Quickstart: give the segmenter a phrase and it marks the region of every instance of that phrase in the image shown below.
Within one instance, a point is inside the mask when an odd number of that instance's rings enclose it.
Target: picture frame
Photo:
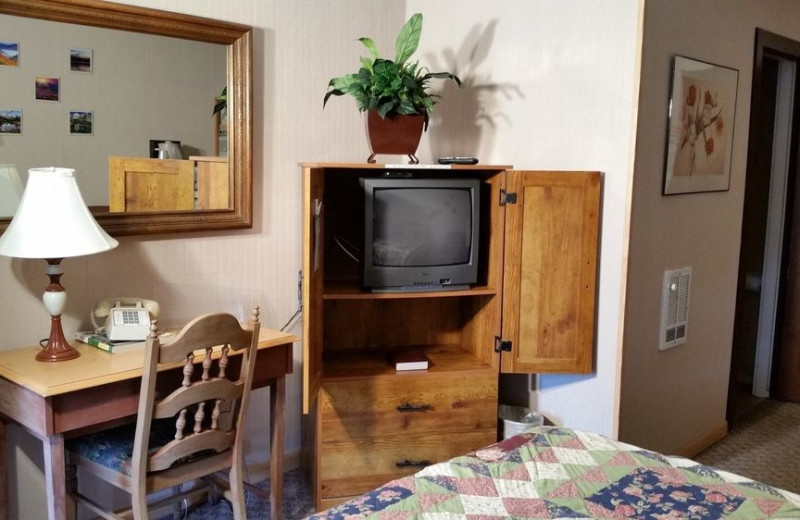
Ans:
[[[71,48],[69,54],[70,71],[73,72],[87,74],[92,74],[93,70],[93,50],[85,48]]]
[[[94,117],[93,111],[69,111],[69,133],[73,135],[93,135]]]
[[[22,133],[22,109],[0,109],[0,134],[16,134],[18,135]]]
[[[17,41],[6,40],[0,39],[0,66],[7,67],[19,67],[19,59],[20,55],[19,42]]]
[[[663,190],[664,195],[721,191],[728,191],[730,184],[731,162],[738,84],[738,70],[674,54],[668,117],[668,122]]]
[[[35,76],[35,99],[41,101],[56,102],[60,101],[60,77],[40,76]]]

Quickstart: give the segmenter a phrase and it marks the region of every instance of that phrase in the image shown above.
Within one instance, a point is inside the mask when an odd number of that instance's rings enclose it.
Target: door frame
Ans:
[[[756,33],[751,98],[747,164],[743,213],[747,215],[748,204],[752,205],[756,189],[761,181],[759,166],[760,142],[753,137],[763,128],[765,115],[761,110],[763,98],[767,93],[763,83],[765,58],[789,61],[795,63],[795,76],[800,72],[800,42],[757,28]],[[779,263],[777,296],[774,308],[773,349],[761,347],[756,354],[758,362],[771,365],[769,371],[774,375],[775,367],[774,360],[783,317],[784,292],[781,288],[786,276],[786,258],[788,254],[788,241],[792,235],[791,220],[785,217],[791,212],[795,202],[794,193],[798,175],[798,138],[800,134],[800,82],[795,81],[791,122],[791,137],[784,197],[785,201],[780,252],[774,262]],[[744,321],[739,315],[747,290],[748,279],[746,269],[741,260],[745,242],[745,223],[743,221],[736,303],[736,318],[734,327],[726,417],[730,428],[737,420],[736,383],[737,367],[742,355],[740,346],[743,333],[740,328]],[[758,322],[771,318],[760,313]]]

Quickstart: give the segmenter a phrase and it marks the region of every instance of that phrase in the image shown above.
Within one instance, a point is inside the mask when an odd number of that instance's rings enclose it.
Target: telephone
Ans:
[[[136,298],[111,298],[99,302],[92,311],[91,320],[96,331],[102,332],[112,341],[127,341],[144,340],[148,337],[151,320],[157,317],[159,313],[159,305],[156,301]],[[105,318],[105,324],[101,327],[96,320]]]

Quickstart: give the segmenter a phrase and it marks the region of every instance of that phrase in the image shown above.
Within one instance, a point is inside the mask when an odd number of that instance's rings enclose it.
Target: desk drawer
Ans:
[[[326,498],[355,495],[368,491],[389,481],[418,471],[428,465],[470,452],[496,441],[496,429],[492,428],[469,432],[399,435],[354,439],[348,442],[331,442],[326,439],[321,448],[320,472],[322,497]]]
[[[482,373],[471,373],[468,378],[457,372],[405,374],[391,376],[323,382],[320,398],[320,412],[322,443],[342,443],[354,439],[378,437],[390,435],[430,432],[452,432],[471,431],[496,428],[497,376],[495,372],[488,370]]]

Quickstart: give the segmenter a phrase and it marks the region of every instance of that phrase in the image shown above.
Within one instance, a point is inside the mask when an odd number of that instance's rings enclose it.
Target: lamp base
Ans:
[[[64,361],[76,358],[81,354],[66,341],[61,324],[61,317],[66,301],[66,293],[59,280],[64,271],[60,265],[61,259],[47,259],[46,273],[50,280],[49,284],[43,296],[43,302],[51,317],[51,326],[50,335],[46,345],[36,356],[36,360],[50,362]]]
[[[51,316],[51,327],[50,336],[45,346],[36,356],[37,361],[53,362],[70,360],[79,357],[80,353],[76,350],[67,342],[62,330],[60,315],[58,316]]]

